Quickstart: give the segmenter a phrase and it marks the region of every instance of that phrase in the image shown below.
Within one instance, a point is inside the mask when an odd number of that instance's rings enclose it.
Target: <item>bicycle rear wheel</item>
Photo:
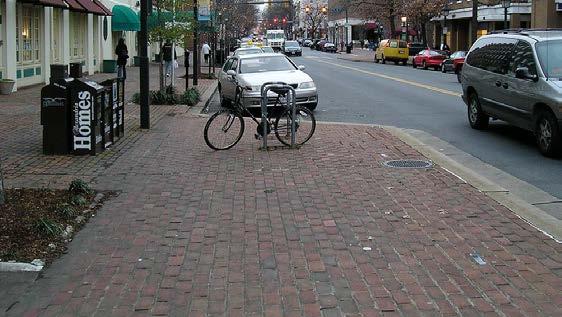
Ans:
[[[295,110],[296,114],[295,120],[295,145],[302,145],[305,143],[311,138],[315,131],[316,125],[316,121],[312,112],[307,108],[298,106]],[[275,134],[279,141],[287,146],[291,146],[291,135],[292,113],[291,109],[286,109],[276,119],[274,126]]]
[[[204,138],[206,143],[211,149],[218,150],[226,150],[231,148],[239,142],[244,132],[245,125],[243,117],[239,114],[229,109],[225,109],[217,112],[208,120],[204,130]]]

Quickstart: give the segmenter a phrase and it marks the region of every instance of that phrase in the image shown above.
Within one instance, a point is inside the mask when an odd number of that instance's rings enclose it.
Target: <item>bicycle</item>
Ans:
[[[246,114],[257,124],[257,134],[255,134],[256,139],[267,137],[263,135],[263,125],[266,124],[266,130],[268,135],[273,131],[279,141],[286,146],[291,146],[291,127],[293,120],[291,107],[280,102],[282,97],[287,98],[286,94],[278,93],[273,108],[275,110],[280,109],[279,114],[274,119],[272,113],[277,111],[268,111],[265,123],[257,119],[241,102],[245,90],[249,90],[248,88],[241,86],[237,83],[237,93],[234,102],[231,107],[220,110],[211,116],[207,122],[204,129],[204,138],[207,145],[214,150],[227,150],[235,146],[241,139],[245,130],[245,121],[243,115]],[[315,131],[316,125],[316,121],[312,112],[307,108],[298,105],[295,110],[295,145],[300,146],[306,143],[311,138]]]

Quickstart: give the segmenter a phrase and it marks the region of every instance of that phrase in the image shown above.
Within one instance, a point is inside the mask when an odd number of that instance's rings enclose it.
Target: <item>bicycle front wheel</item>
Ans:
[[[239,114],[229,109],[225,109],[214,114],[208,121],[204,130],[204,138],[207,145],[214,150],[226,150],[231,148],[239,142],[243,134],[245,126],[243,117]]]
[[[295,145],[302,145],[308,141],[312,136],[314,134],[316,126],[316,121],[312,112],[307,108],[298,106],[295,110],[296,115],[294,120],[295,122]],[[288,146],[291,146],[291,125],[293,120],[291,109],[287,109],[282,112],[280,116],[276,118],[274,128],[276,136],[280,142]]]

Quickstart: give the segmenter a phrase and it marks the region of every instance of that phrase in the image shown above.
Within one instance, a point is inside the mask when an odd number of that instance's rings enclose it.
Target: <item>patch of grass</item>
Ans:
[[[71,182],[71,183],[69,187],[69,192],[74,195],[90,195],[94,192],[93,191],[88,184],[84,181],[80,179],[76,179]]]
[[[52,237],[59,236],[60,236],[64,230],[62,225],[59,224],[55,221],[51,219],[47,218],[40,218],[36,221],[35,226],[35,228],[40,235]]]
[[[57,206],[55,210],[56,213],[66,219],[71,219],[76,216],[76,212],[75,210],[70,204],[66,203],[62,203]]]
[[[71,197],[70,203],[75,206],[83,206],[87,204],[88,202],[84,196],[80,195],[75,195]]]

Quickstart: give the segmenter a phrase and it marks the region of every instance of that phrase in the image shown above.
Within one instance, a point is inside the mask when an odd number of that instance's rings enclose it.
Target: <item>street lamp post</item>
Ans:
[[[447,3],[442,11],[443,17],[444,15],[443,30],[443,46],[447,45],[447,24],[447,17],[450,11],[450,10]]]
[[[149,93],[149,69],[148,46],[148,27],[147,22],[149,5],[147,0],[141,0],[140,21],[141,29],[139,35],[139,48],[140,70],[140,96],[139,100],[140,108],[140,125],[141,129],[149,129],[150,127]]]
[[[508,15],[508,10],[511,5],[511,0],[502,0],[502,6],[504,9],[504,29],[508,29],[509,28]]]

